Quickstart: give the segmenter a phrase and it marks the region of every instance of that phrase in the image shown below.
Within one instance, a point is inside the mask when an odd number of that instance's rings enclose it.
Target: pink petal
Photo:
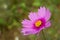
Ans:
[[[51,22],[49,20],[45,25],[45,27],[50,27],[51,26]]]
[[[31,12],[28,16],[30,20],[35,21],[37,18],[38,20],[38,15],[35,13]]]
[[[29,24],[25,25],[22,25],[23,27],[28,28],[33,28],[32,24],[28,25]]]
[[[25,19],[21,22],[23,25],[29,25],[33,23],[29,20]]]
[[[38,9],[38,14],[39,18],[43,18],[45,16],[46,12],[46,8],[44,7],[40,7],[40,9]]]
[[[45,18],[47,22],[50,18],[51,16],[50,10],[49,12],[49,8],[48,10],[47,8]]]
[[[39,32],[44,29],[46,28],[44,26],[40,28],[39,31]]]
[[[36,30],[29,28],[23,28],[21,32],[25,35],[36,34],[38,32]]]

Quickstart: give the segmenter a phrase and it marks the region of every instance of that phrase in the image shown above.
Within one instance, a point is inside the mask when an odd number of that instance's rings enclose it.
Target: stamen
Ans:
[[[39,20],[35,22],[35,26],[38,27],[43,23],[41,22],[43,21]]]

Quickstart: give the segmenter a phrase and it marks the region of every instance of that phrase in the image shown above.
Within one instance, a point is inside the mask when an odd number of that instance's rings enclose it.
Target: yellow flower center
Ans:
[[[35,26],[38,27],[43,23],[41,22],[43,21],[39,20],[35,22]]]

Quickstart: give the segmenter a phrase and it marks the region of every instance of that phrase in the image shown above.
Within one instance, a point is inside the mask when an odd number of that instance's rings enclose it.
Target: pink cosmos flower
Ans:
[[[30,12],[28,16],[30,20],[25,19],[22,21],[22,25],[23,27],[21,32],[25,35],[35,34],[39,32],[43,29],[46,29],[44,28],[50,27],[51,24],[49,20],[51,16],[51,14],[48,8],[47,10],[45,7],[40,7],[38,10],[38,12]]]

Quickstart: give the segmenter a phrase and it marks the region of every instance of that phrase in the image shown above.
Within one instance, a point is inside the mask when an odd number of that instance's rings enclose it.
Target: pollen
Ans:
[[[39,20],[35,22],[35,26],[38,27],[40,27],[42,23],[42,22],[43,21]]]

